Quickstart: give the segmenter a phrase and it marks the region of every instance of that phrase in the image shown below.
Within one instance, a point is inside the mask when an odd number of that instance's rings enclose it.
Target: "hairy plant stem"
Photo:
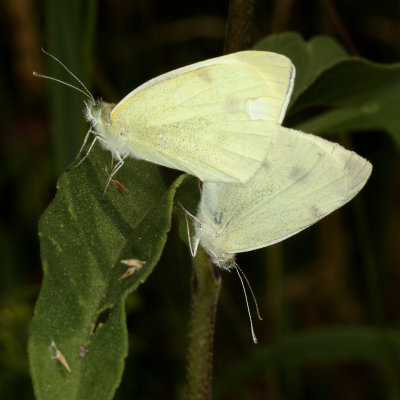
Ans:
[[[205,400],[211,398],[212,366],[214,330],[216,315],[216,311],[221,285],[221,280],[220,273],[217,267],[212,264],[207,254],[200,246],[193,261],[193,270],[191,290],[191,312],[189,326],[187,361],[187,400]]]

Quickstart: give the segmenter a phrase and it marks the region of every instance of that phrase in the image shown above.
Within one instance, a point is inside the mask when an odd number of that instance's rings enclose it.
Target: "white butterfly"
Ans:
[[[287,57],[274,53],[259,51],[244,51],[199,62],[167,73],[152,79],[131,92],[116,105],[95,99],[78,79],[89,99],[85,113],[91,127],[85,139],[84,145],[91,133],[95,136],[88,153],[97,140],[106,149],[110,151],[117,162],[110,174],[108,183],[129,156],[187,172],[205,181],[228,182],[245,182],[254,174],[261,164],[270,145],[271,132],[276,124],[282,122],[292,92],[295,73],[294,66]],[[54,56],[46,52],[62,65]]]
[[[215,264],[223,269],[237,268],[235,261],[235,253],[250,251],[271,245],[289,237],[308,227],[349,201],[362,189],[371,174],[372,166],[369,162],[355,153],[347,150],[339,145],[316,136],[278,126],[271,133],[272,138],[265,161],[252,178],[245,184],[236,184],[204,182],[197,214],[194,218],[195,224],[194,242],[191,251],[194,257],[199,244],[206,250]]]

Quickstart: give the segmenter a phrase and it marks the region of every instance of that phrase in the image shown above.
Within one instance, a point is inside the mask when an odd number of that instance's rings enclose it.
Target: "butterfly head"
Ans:
[[[224,253],[222,254],[223,258],[217,257],[215,255],[211,255],[211,258],[214,264],[215,264],[220,268],[225,270],[229,270],[235,266],[235,255],[230,253]]]
[[[118,139],[111,128],[111,113],[115,105],[116,104],[111,103],[107,103],[100,99],[96,100],[90,100],[85,103],[85,108],[84,113],[87,120],[93,128],[91,132],[107,141],[112,140]]]
[[[92,126],[96,126],[101,119],[102,117],[102,106],[104,102],[101,100],[92,100],[90,99],[89,101],[85,102],[85,106],[84,113],[87,120]]]
[[[235,254],[233,253],[229,253],[215,246],[212,247],[208,246],[203,242],[202,245],[203,247],[209,255],[210,257],[212,262],[218,267],[225,270],[229,270],[233,267],[235,266]]]

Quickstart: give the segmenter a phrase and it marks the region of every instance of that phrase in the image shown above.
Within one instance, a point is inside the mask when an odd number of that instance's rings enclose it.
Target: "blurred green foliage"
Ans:
[[[216,330],[215,381],[222,399],[256,399],[260,398],[321,399],[350,398],[354,399],[399,398],[399,372],[396,346],[400,317],[399,202],[400,186],[398,148],[393,139],[378,127],[350,135],[344,130],[331,137],[369,159],[374,166],[373,175],[361,195],[348,205],[305,232],[271,248],[241,255],[238,260],[252,284],[266,318],[255,326],[261,344],[256,347],[251,342],[244,302],[239,284],[233,275],[225,273]],[[42,279],[37,234],[37,220],[54,195],[56,178],[75,156],[84,133],[82,96],[69,88],[32,78],[31,73],[36,70],[71,81],[56,64],[45,68],[40,49],[44,44],[87,83],[92,82],[93,92],[109,101],[117,101],[139,84],[158,74],[189,63],[221,54],[227,4],[209,1],[199,3],[142,1],[42,2],[7,0],[4,4],[1,20],[3,54],[0,78],[0,99],[3,128],[1,151],[2,220],[0,226],[0,392],[3,399],[33,399],[25,347],[33,306]],[[189,309],[190,256],[178,236],[175,222],[157,269],[140,289],[127,299],[129,348],[124,375],[115,399],[182,398],[185,374],[186,327]],[[255,15],[253,43],[274,31],[295,30],[307,38],[321,33],[336,37],[351,52],[376,62],[394,62],[399,60],[400,44],[398,40],[400,6],[398,2],[346,1],[335,1],[340,22],[327,1],[310,6],[309,2],[257,2]],[[348,349],[342,358],[332,359],[326,351],[297,363],[268,363],[268,354],[282,350],[279,360],[299,352],[305,335],[312,339],[306,345],[315,351],[321,348],[321,338],[311,333],[322,328],[326,333],[324,346]],[[379,334],[390,328],[390,358],[385,345],[381,355],[367,356],[381,343]],[[330,109],[323,102],[299,117],[291,115],[289,121],[294,126],[299,118],[312,117]],[[165,182],[171,182],[175,174],[164,170]],[[240,387],[225,384],[235,375]],[[354,324],[367,326],[357,337]],[[266,355],[261,362],[248,354]],[[339,326],[342,343],[332,329]],[[354,348],[361,340],[364,344],[357,353]],[[284,347],[290,339],[293,347]],[[343,331],[350,336],[343,340]]]

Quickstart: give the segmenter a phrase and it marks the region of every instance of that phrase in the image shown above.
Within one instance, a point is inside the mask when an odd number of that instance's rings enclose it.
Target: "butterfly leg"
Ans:
[[[184,213],[185,217],[186,224],[188,237],[188,242],[190,250],[192,257],[195,257],[196,255],[199,242],[198,238],[196,240],[193,247],[192,242],[192,240],[190,232],[190,228],[188,218],[189,217],[196,221],[199,223],[201,222],[193,215],[187,210],[186,210],[180,202],[178,202],[179,205],[182,209]]]
[[[82,164],[83,161],[87,158],[95,143],[99,137],[97,136],[95,136],[85,156],[73,167],[68,170],[71,170],[77,168],[78,166]],[[84,139],[84,141],[78,153],[73,162],[74,164],[76,161],[82,152],[82,151],[86,144],[89,136],[93,132],[90,127]]]
[[[124,161],[127,156],[126,156],[122,158],[118,152],[116,154],[117,162],[110,172],[110,173],[107,179],[105,188],[103,194],[103,200],[105,197],[105,195],[108,187],[111,181],[114,176],[122,166],[124,163]]]

